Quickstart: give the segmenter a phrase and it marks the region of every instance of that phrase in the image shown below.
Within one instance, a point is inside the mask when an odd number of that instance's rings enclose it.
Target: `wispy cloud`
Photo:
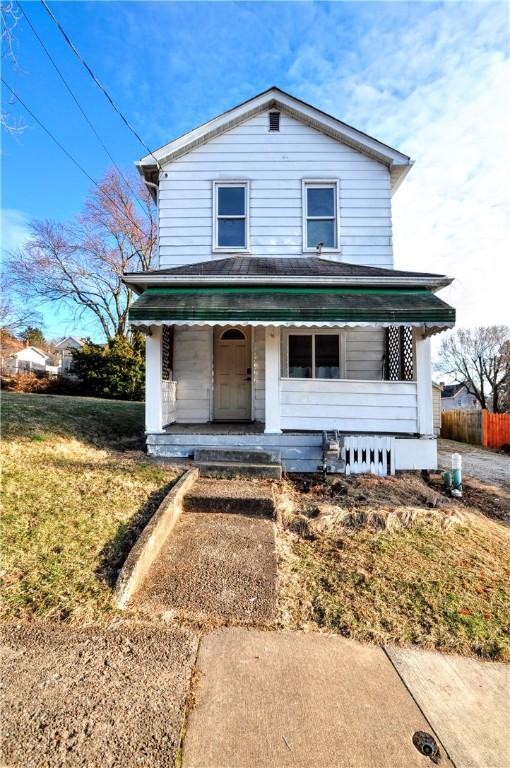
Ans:
[[[16,250],[24,246],[30,237],[29,226],[29,218],[24,212],[13,209],[3,209],[1,212],[1,228],[2,232],[1,239],[1,248],[3,255]]]
[[[451,3],[437,7],[421,3],[419,18],[406,14],[406,4],[392,4],[389,20],[376,3],[364,17],[363,32],[347,66],[341,66],[326,45],[312,48],[306,42],[297,53],[290,75],[306,97],[336,115],[410,154],[417,163],[394,199],[394,237],[396,267],[445,272],[456,277],[456,283],[442,295],[458,307],[458,324],[467,325],[510,322],[508,287],[510,280],[509,172],[510,122],[507,96],[510,74],[508,54],[508,5],[501,3]]]

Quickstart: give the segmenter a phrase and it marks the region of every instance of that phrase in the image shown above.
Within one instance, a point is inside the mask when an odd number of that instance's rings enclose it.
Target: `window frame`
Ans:
[[[289,330],[285,334],[284,346],[283,373],[282,378],[294,381],[339,381],[346,378],[346,349],[345,332],[340,329],[317,329],[298,328]],[[336,335],[339,337],[339,374],[338,378],[323,378],[315,376],[315,336]],[[306,335],[312,336],[312,377],[291,377],[289,374],[289,336],[303,336]]]
[[[223,180],[213,180],[213,236],[212,251],[226,253],[248,253],[250,250],[250,242],[249,238],[250,228],[250,182],[247,180],[237,180],[233,179]],[[245,211],[244,216],[236,215],[220,215],[218,212],[219,208],[218,201],[218,190],[223,187],[243,187],[245,191]],[[218,242],[218,222],[219,218],[232,219],[244,219],[245,223],[245,246],[220,246]]]
[[[302,179],[302,235],[303,253],[317,253],[316,245],[309,248],[307,238],[307,223],[309,219],[318,221],[323,220],[331,221],[331,217],[326,217],[308,216],[308,203],[307,190],[311,188],[334,188],[334,203],[335,207],[334,212],[334,227],[335,243],[334,247],[323,247],[321,253],[339,253],[341,250],[340,246],[339,199],[339,191],[340,187],[338,179]]]

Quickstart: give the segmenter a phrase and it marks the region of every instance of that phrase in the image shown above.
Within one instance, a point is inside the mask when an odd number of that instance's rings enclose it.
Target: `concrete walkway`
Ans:
[[[276,574],[275,530],[273,520],[265,515],[273,513],[271,485],[244,481],[207,480],[198,482],[184,500],[185,511],[180,518],[156,560],[151,567],[140,589],[130,602],[130,607],[153,615],[171,612],[174,616],[200,622],[263,624],[272,620],[275,612]]]
[[[462,768],[510,768],[508,729],[509,701],[509,667],[434,653],[367,646],[335,636],[296,632],[267,632],[237,628],[223,628],[204,637],[200,644],[195,707],[189,715],[184,745],[183,768],[294,768],[316,766],[327,768],[425,768],[434,764],[413,745],[413,736],[418,730],[434,736],[441,752],[440,766]]]

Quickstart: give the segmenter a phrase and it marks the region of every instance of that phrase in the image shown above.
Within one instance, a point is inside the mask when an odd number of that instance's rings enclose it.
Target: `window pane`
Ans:
[[[237,187],[227,186],[225,187],[218,187],[218,215],[245,215],[245,187]]]
[[[331,334],[315,335],[315,378],[327,379],[340,378],[339,357],[339,336]]]
[[[335,236],[335,220],[307,220],[307,248],[313,248],[317,246],[319,242],[323,243],[324,247],[328,248],[332,248],[336,247]]]
[[[334,198],[335,188],[319,188],[309,187],[307,190],[308,199],[307,200],[307,216],[314,216],[335,217],[335,211]]]
[[[223,247],[236,247],[245,248],[246,246],[245,235],[245,219],[218,219],[218,246]]]
[[[288,337],[289,353],[289,377],[298,378],[312,378],[312,343],[313,337],[310,335],[291,335]]]

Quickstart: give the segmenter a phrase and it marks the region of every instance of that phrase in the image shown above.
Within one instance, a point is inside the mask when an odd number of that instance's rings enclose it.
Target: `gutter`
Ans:
[[[243,275],[235,276],[220,276],[202,275],[179,276],[155,274],[151,275],[142,275],[135,273],[125,273],[122,279],[124,283],[130,286],[139,294],[149,287],[160,286],[165,287],[192,286],[199,285],[204,286],[227,285],[256,285],[260,286],[289,285],[321,286],[394,287],[423,287],[435,292],[453,283],[453,278],[447,277],[430,278],[420,277],[353,277],[284,276],[247,276]]]

